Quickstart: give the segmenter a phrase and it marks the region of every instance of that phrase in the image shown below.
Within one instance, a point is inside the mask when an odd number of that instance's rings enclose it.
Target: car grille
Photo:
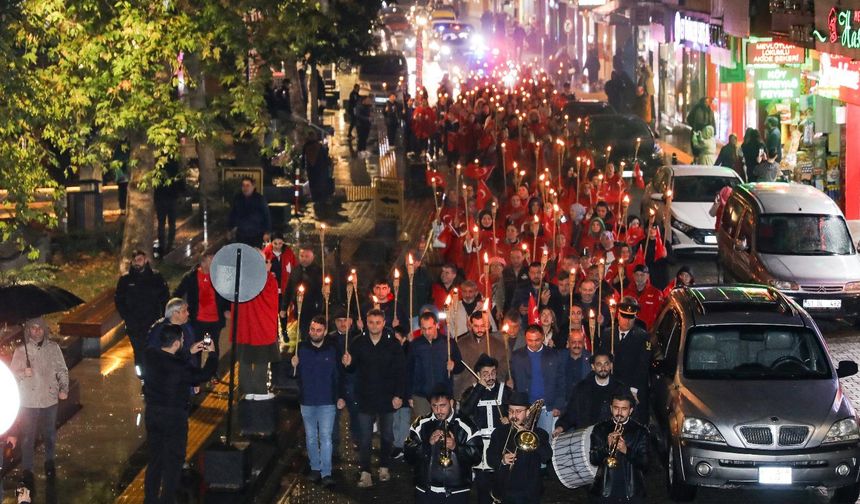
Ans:
[[[742,427],[740,431],[747,443],[758,445],[773,445],[773,436],[770,428],[766,427]]]
[[[839,285],[801,285],[801,290],[805,292],[816,293],[838,293],[843,291],[843,286]]]
[[[809,428],[804,426],[784,426],[780,428],[778,443],[782,446],[789,446],[800,445],[807,437],[809,432]]]

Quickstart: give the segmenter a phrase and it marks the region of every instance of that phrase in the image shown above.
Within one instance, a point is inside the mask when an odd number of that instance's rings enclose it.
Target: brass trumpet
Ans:
[[[618,461],[616,455],[619,443],[623,435],[624,429],[624,423],[616,423],[615,426],[614,433],[618,433],[618,436],[615,440],[605,461],[607,467],[614,470],[618,465]]]
[[[451,458],[451,454],[447,448],[448,426],[447,420],[443,420],[442,430],[443,434],[440,444],[438,462],[441,467],[447,468],[451,466],[453,462]]]

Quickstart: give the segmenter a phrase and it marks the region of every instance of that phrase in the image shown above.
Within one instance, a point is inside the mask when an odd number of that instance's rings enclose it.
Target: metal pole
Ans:
[[[237,333],[239,310],[239,297],[241,270],[241,263],[242,249],[237,247],[236,256],[236,272],[234,288],[233,311],[231,323],[231,333],[232,337],[229,376],[228,404],[226,434],[226,444],[230,445],[232,441],[232,418],[234,399],[235,377],[235,372],[237,349]]]

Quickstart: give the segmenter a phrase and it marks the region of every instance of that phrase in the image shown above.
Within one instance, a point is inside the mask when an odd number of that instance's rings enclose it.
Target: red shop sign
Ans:
[[[818,94],[832,97],[851,104],[860,105],[860,61],[856,61],[846,57],[821,53],[820,58],[820,67],[818,87]]]
[[[749,64],[756,65],[774,64],[778,65],[787,64],[801,64],[805,63],[806,55],[805,49],[794,45],[776,41],[768,42],[754,42],[749,44],[747,52]]]

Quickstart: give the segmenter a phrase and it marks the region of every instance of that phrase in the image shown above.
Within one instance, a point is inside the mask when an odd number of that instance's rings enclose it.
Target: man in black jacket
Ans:
[[[635,399],[628,393],[623,393],[614,396],[612,400],[612,420],[603,421],[595,425],[590,438],[591,446],[589,455],[591,464],[599,468],[589,492],[600,503],[615,503],[620,502],[637,504],[645,502],[645,472],[648,462],[648,429],[632,419]],[[615,460],[613,465],[607,461],[611,456]]]
[[[557,420],[553,435],[556,436],[565,431],[572,429],[581,429],[611,418],[610,403],[612,397],[620,393],[629,392],[629,388],[612,375],[613,363],[611,354],[598,352],[592,356],[591,373],[573,388],[567,399],[565,412]]]
[[[201,256],[199,264],[183,276],[172,297],[183,298],[187,302],[189,318],[197,338],[202,338],[208,333],[214,342],[216,355],[218,355],[220,334],[226,323],[226,316],[230,311],[230,303],[216,292],[212,283],[210,269],[215,250],[206,249]]]
[[[647,424],[649,417],[649,394],[650,368],[652,357],[652,347],[649,334],[636,323],[636,318],[639,311],[639,304],[634,297],[626,296],[618,306],[618,323],[616,327],[616,332],[611,336],[615,339],[614,350],[614,363],[613,368],[615,376],[622,382],[630,387],[636,401],[635,419],[641,423]],[[604,338],[599,346],[603,352],[609,352],[612,345],[610,338]]]
[[[173,502],[179,485],[186,450],[191,388],[210,379],[216,371],[218,360],[214,355],[208,358],[203,368],[194,366],[179,354],[182,344],[182,331],[178,326],[170,325],[163,329],[160,336],[161,348],[147,348],[146,361],[149,373],[144,389],[146,407],[145,416],[149,460],[145,477],[145,502]],[[215,349],[211,344],[207,347],[199,341],[188,350],[193,354],[206,350],[211,352]]]
[[[130,267],[128,272],[120,277],[115,292],[115,305],[126,326],[126,331],[134,351],[134,357],[137,375],[142,377],[147,333],[152,324],[161,317],[169,296],[169,289],[162,275],[151,268],[146,253],[141,250],[136,250],[132,253]]]
[[[532,451],[517,450],[515,438],[518,432],[529,427],[526,423],[529,409],[529,399],[527,394],[520,392],[513,392],[508,409],[509,423],[500,426],[493,431],[487,454],[487,459],[496,471],[492,494],[495,501],[505,504],[526,504],[539,503],[543,489],[540,465],[548,463],[552,456],[552,448],[547,432],[535,425],[533,431],[537,439],[537,449]]]
[[[347,371],[356,375],[356,394],[359,410],[360,435],[359,444],[360,488],[366,488],[373,485],[371,474],[371,448],[374,422],[378,419],[378,423],[381,441],[379,480],[383,482],[390,480],[389,466],[393,449],[393,413],[402,406],[406,391],[405,366],[405,355],[399,343],[391,334],[384,331],[385,318],[381,310],[370,310],[366,317],[367,331],[352,342],[348,352],[343,355],[342,362]]]
[[[453,405],[448,387],[440,386],[433,391],[430,398],[432,413],[419,417],[412,425],[405,447],[405,459],[414,466],[415,474],[416,504],[444,503],[468,503],[471,483],[471,467],[481,460],[481,438],[470,423],[453,412]]]
[[[291,306],[297,311],[296,298],[298,287],[302,284],[304,291],[301,318],[299,322],[299,335],[307,334],[311,319],[315,316],[322,313],[324,309],[324,299],[322,293],[322,274],[321,267],[314,262],[315,258],[314,246],[308,243],[299,246],[298,264],[291,273],[288,285],[280,298],[281,302],[280,313],[281,318],[287,318],[287,313]]]
[[[234,197],[229,217],[229,226],[231,230],[235,230],[235,242],[242,243],[258,248],[262,245],[263,235],[271,230],[271,219],[267,201],[263,195],[256,191],[254,179],[246,176],[241,179],[241,191]]]
[[[460,412],[476,426],[483,442],[482,459],[473,469],[474,478],[479,504],[490,504],[492,500],[491,492],[493,484],[493,467],[486,455],[494,429],[506,422],[508,406],[512,390],[503,383],[497,380],[498,360],[484,354],[480,356],[475,365],[474,371],[479,377],[478,383],[466,390],[460,404]]]

